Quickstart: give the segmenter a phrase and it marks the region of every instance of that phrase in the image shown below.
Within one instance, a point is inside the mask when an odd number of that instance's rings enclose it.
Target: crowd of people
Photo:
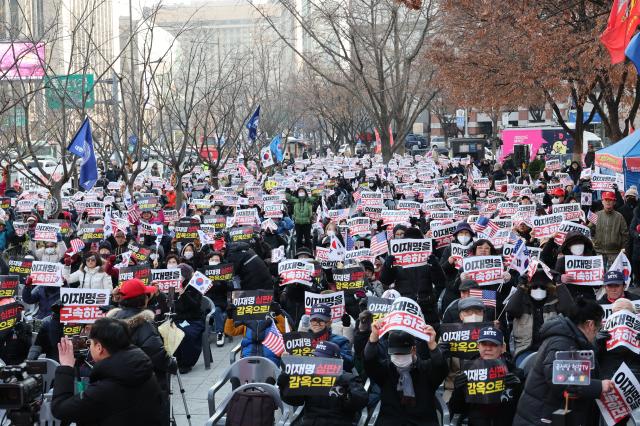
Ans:
[[[241,336],[241,356],[263,356],[283,368],[276,382],[285,403],[302,407],[303,425],[353,425],[365,408],[380,407],[376,425],[439,425],[438,398],[444,399],[451,413],[473,425],[550,425],[560,409],[573,425],[596,425],[604,414],[597,402],[616,390],[613,379],[623,364],[640,380],[640,323],[637,285],[640,280],[640,211],[637,188],[620,186],[594,168],[575,162],[565,166],[549,157],[541,171],[532,175],[515,167],[509,158],[499,163],[450,157],[433,154],[396,156],[386,165],[377,157],[348,158],[330,155],[297,160],[285,168],[264,170],[253,161],[230,164],[215,181],[199,166],[182,178],[180,195],[173,176],[165,180],[157,169],[126,187],[113,167],[105,171],[92,191],[65,194],[52,218],[48,193],[13,187],[0,210],[0,274],[20,276],[20,291],[0,300],[0,308],[19,302],[32,321],[20,313],[14,326],[3,330],[0,356],[8,365],[43,356],[58,361],[51,412],[62,421],[95,424],[167,424],[169,420],[169,378],[172,373],[188,374],[200,358],[208,299],[213,303],[211,340],[221,349],[232,336]],[[341,361],[341,370],[327,395],[295,392],[295,373],[284,367],[294,354],[283,347],[291,333],[311,338],[305,356]],[[66,301],[69,288],[110,295],[85,322]],[[88,337],[89,383],[82,393],[74,392],[79,354],[73,343],[81,333]],[[556,369],[574,365],[567,361],[588,362],[587,376],[564,381]],[[255,294],[267,294],[269,303],[256,316],[260,303],[253,299],[248,308],[240,302]],[[39,265],[48,265],[56,279],[46,282]],[[628,331],[623,337],[617,328],[623,314]],[[166,340],[178,333],[181,339],[173,348]],[[625,424],[628,412],[611,424]]]

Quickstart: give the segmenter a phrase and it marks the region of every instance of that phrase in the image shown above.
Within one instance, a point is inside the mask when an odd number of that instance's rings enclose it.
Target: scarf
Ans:
[[[401,403],[404,405],[415,405],[415,393],[412,379],[410,374],[412,366],[402,368],[395,366],[399,374],[399,379],[397,385],[397,390],[402,392],[403,394]]]

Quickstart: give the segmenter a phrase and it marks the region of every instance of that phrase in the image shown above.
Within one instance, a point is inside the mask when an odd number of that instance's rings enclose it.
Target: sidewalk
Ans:
[[[234,341],[225,343],[225,347],[217,348],[214,339],[211,344],[212,356],[211,370],[205,370],[203,357],[201,356],[191,372],[180,376],[184,387],[188,408],[191,415],[191,424],[194,426],[203,426],[209,418],[207,395],[209,389],[221,376],[226,368],[230,365],[229,360],[229,356],[232,348],[240,341],[240,337],[236,337]],[[176,421],[178,426],[188,426],[188,422],[186,418],[184,406],[178,385],[177,377],[172,375],[172,381],[171,385],[173,393],[171,399]],[[216,395],[216,402],[219,403],[227,396],[231,389],[231,385],[227,384]]]

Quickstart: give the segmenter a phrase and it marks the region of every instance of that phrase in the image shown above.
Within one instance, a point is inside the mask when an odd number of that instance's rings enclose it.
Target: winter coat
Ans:
[[[342,373],[336,380],[335,385],[327,396],[317,396],[301,397],[285,396],[285,391],[290,376],[282,373],[278,378],[278,385],[283,402],[295,406],[304,405],[301,426],[351,426],[358,418],[362,409],[368,405],[368,392],[364,389],[362,378],[350,373]]]
[[[564,255],[571,255],[570,247],[575,244],[585,244],[584,256],[592,256],[596,255],[595,249],[591,240],[578,232],[573,231],[568,233],[557,255],[557,259],[554,270],[561,276],[566,272]],[[568,284],[569,285],[558,285],[556,289],[559,302],[558,307],[558,311],[566,314],[573,304],[573,299],[579,296],[595,300],[595,294],[592,287]]]
[[[278,365],[280,364],[280,357],[261,344],[266,336],[266,331],[271,325],[271,321],[251,321],[247,323],[238,323],[237,326],[232,318],[227,318],[224,327],[224,333],[228,336],[236,336],[240,335],[244,336],[241,342],[241,351],[242,357],[255,356],[262,356],[269,359]],[[281,333],[285,333],[285,318],[281,315],[275,316],[276,326]]]
[[[629,245],[631,250],[631,255],[630,260],[633,262],[640,262],[640,233],[638,233],[637,229],[640,224],[640,206],[635,208],[633,218],[629,227],[630,239]]]
[[[626,248],[629,236],[629,227],[623,216],[615,210],[609,213],[603,210],[597,212],[597,225],[589,224],[593,234],[595,228],[595,235],[592,237],[595,249],[598,254],[609,254],[607,255],[617,254],[621,249]]]
[[[172,359],[165,350],[163,340],[154,323],[155,314],[151,311],[147,309],[129,308],[117,308],[110,310],[106,316],[122,320],[126,323],[131,334],[131,340],[132,344],[141,349],[151,360],[156,378],[161,389],[168,389],[168,374],[172,364]]]
[[[634,212],[639,203],[634,201],[633,203],[629,202],[629,199],[627,199],[622,206],[616,209],[624,218],[628,228],[629,227],[634,217]]]
[[[4,251],[9,245],[15,235],[15,232],[11,221],[7,220],[5,223],[5,229],[0,232],[0,251]]]
[[[112,290],[113,286],[111,276],[104,272],[101,267],[90,268],[85,266],[68,275],[68,269],[65,267],[65,278],[68,284],[72,287],[76,287],[76,285],[71,285],[77,283],[77,288],[100,289],[105,289]]]
[[[152,425],[160,425],[161,392],[153,373],[152,363],[142,350],[132,346],[127,349],[115,353],[103,360],[96,363],[90,374],[90,382],[82,394],[74,395],[75,383],[75,372],[73,367],[59,366],[56,370],[51,410],[55,417],[63,422],[73,422],[83,425],[125,426]]]
[[[175,301],[175,309],[176,315],[174,320],[178,323],[184,321],[194,321],[203,320],[202,301],[202,294],[195,288],[191,286],[187,286],[182,293],[183,294],[178,295]]]
[[[528,375],[524,390],[519,402],[513,425],[518,426],[544,425],[550,424],[553,412],[564,407],[565,401],[563,395],[568,386],[552,384],[552,365],[558,351],[595,350],[593,346],[573,322],[562,315],[544,324],[540,331],[543,342],[533,362],[533,366]],[[591,372],[591,380],[589,386],[572,386],[572,393],[578,396],[570,402],[569,406],[577,420],[573,424],[585,426],[597,424],[599,416],[594,415],[595,401],[603,391],[597,364]]]
[[[267,265],[246,243],[236,243],[231,245],[227,253],[226,260],[234,265],[234,274],[240,277],[241,290],[273,289],[273,280]]]
[[[430,426],[439,425],[436,412],[435,392],[446,376],[448,371],[447,365],[441,352],[438,348],[430,352],[430,360],[417,359],[410,372],[415,393],[415,405],[402,404],[402,393],[397,390],[399,375],[395,365],[391,363],[388,357],[382,355],[378,348],[379,343],[368,342],[365,347],[364,354],[364,366],[367,376],[380,387],[381,408],[376,426],[407,426],[411,425]]]
[[[38,305],[38,311],[35,316],[36,319],[43,319],[51,314],[51,306],[60,300],[60,291],[58,287],[36,286],[26,285],[23,289],[22,298],[25,303]]]
[[[545,300],[538,302],[531,298],[527,291],[519,286],[516,291],[507,304],[506,311],[513,319],[513,328],[511,334],[514,340],[514,346],[512,349],[515,356],[526,350],[537,350],[540,344],[539,335],[540,326],[559,315],[558,308],[558,299],[553,295],[548,294]]]
[[[295,195],[290,194],[286,194],[286,198],[289,203],[293,205],[293,212],[292,216],[294,221],[296,225],[311,224],[312,217],[313,213],[313,204],[316,200],[316,197],[311,196],[303,197],[299,197]]]

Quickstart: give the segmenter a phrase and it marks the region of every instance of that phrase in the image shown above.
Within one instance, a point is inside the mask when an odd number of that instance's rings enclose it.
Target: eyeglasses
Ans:
[[[89,262],[95,262],[97,261],[96,258],[92,257],[91,258],[87,258],[86,260],[87,264]]]

